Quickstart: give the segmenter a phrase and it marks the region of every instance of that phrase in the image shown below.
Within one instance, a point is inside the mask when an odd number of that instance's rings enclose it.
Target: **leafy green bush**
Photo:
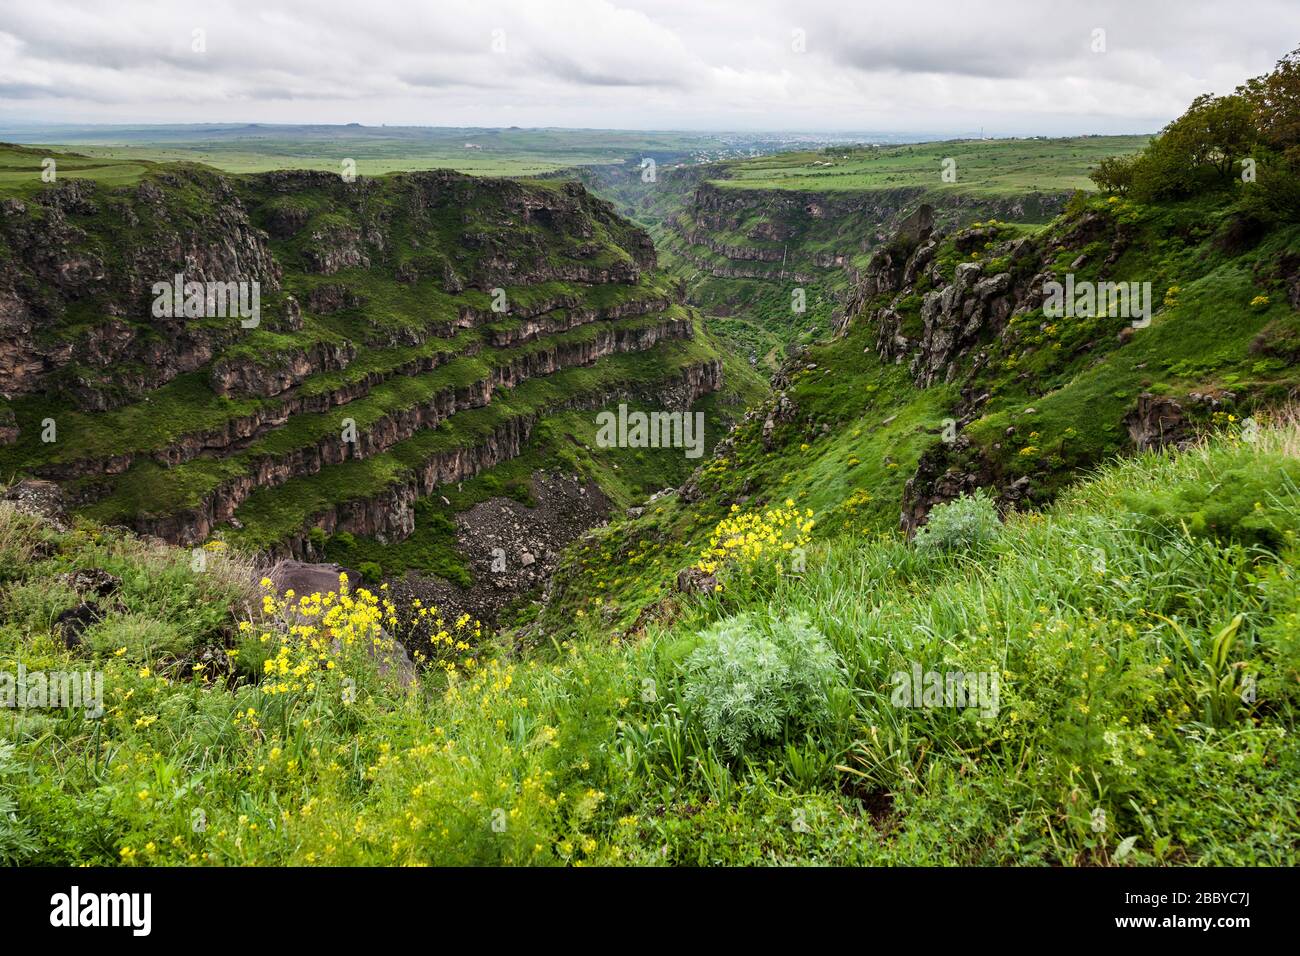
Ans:
[[[967,550],[979,547],[996,539],[1000,529],[999,517],[993,499],[985,489],[978,489],[973,496],[963,495],[953,501],[937,506],[931,511],[926,525],[917,532],[913,542],[918,549],[936,551]]]
[[[381,567],[378,563],[371,561],[363,561],[358,567],[358,572],[366,583],[375,584],[379,583],[383,576],[383,571]]]
[[[1249,213],[1267,223],[1300,221],[1300,168],[1283,160],[1264,156],[1259,163],[1256,182],[1243,190],[1243,207]]]
[[[702,642],[685,662],[686,680],[683,696],[690,714],[699,722],[707,738],[729,756],[738,757],[762,741],[775,739],[795,729],[815,726],[829,716],[828,692],[842,681],[840,660],[823,633],[813,627],[805,614],[799,613],[775,620],[765,620],[746,613],[720,621],[703,633]]]

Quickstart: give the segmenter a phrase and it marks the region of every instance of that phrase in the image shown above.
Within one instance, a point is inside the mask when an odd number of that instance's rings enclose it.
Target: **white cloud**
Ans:
[[[636,128],[877,129],[1009,133],[1150,130],[1177,114],[1198,92],[1225,92],[1300,43],[1300,5],[1291,0],[1096,2],[1084,5],[1066,0],[925,0],[919,3],[794,0],[319,0],[270,6],[263,0],[214,0],[198,3],[151,0],[48,0],[8,7],[0,33],[0,108],[7,120],[99,122],[349,122],[436,125],[553,125]],[[1091,50],[1093,29],[1106,30],[1106,53]],[[191,50],[193,30],[206,30],[206,52]],[[805,31],[806,52],[792,49],[793,30]]]

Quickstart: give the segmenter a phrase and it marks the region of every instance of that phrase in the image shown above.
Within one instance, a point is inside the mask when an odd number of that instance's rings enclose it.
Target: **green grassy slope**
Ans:
[[[1300,660],[1296,535],[1300,530],[1300,436],[1293,425],[1263,432],[1253,444],[1227,437],[1179,457],[1156,453],[1106,468],[1045,512],[1017,516],[966,553],[925,552],[898,540],[837,539],[811,548],[804,573],[779,576],[763,561],[729,577],[721,595],[681,602],[674,620],[631,643],[613,639],[598,610],[577,617],[573,635],[519,659],[497,657],[491,641],[464,633],[468,650],[418,673],[419,694],[380,674],[365,644],[367,595],[314,624],[325,630],[360,627],[361,643],[342,642],[304,671],[267,668],[264,658],[297,662],[299,640],[257,606],[251,568],[219,552],[196,574],[187,554],[88,526],[58,534],[0,505],[0,666],[8,670],[103,669],[105,717],[91,720],[80,710],[8,710],[0,750],[0,859],[9,864],[858,864],[1296,864],[1297,770],[1293,746]],[[723,709],[723,723],[776,718],[771,730],[734,755],[713,738],[723,690],[693,652],[720,637],[816,650],[819,705],[784,696],[759,673],[750,705]],[[913,668],[998,675],[997,707],[984,716],[971,709],[896,705],[896,674]],[[77,568],[104,569],[122,581],[75,653],[50,638],[50,618],[78,600],[61,575]],[[1198,532],[1177,521],[1192,500],[1210,502],[1217,520]],[[1213,492],[1243,474],[1256,480],[1247,497],[1224,504]]]
[[[51,175],[90,179],[110,185],[124,185],[136,182],[153,166],[152,161],[111,158],[95,158],[79,152],[0,144],[0,196],[20,196],[31,195],[40,191],[43,183],[41,175],[46,168],[42,164],[46,158],[55,160]]]
[[[603,612],[624,623],[635,621],[647,604],[671,594],[676,573],[702,550],[715,526],[738,501],[750,509],[787,500],[816,514],[818,536],[898,534],[900,512],[934,493],[946,476],[970,476],[968,483],[1018,495],[1019,505],[1048,503],[1083,471],[1135,449],[1126,421],[1143,395],[1178,403],[1184,436],[1240,423],[1286,401],[1300,385],[1300,373],[1294,359],[1300,321],[1287,299],[1286,257],[1300,239],[1296,226],[1279,225],[1240,249],[1223,240],[1235,231],[1238,214],[1231,191],[1173,204],[1155,206],[1085,197],[1044,231],[996,223],[951,233],[936,245],[937,283],[926,271],[916,285],[855,301],[842,337],[812,345],[784,369],[777,397],[734,431],[724,449],[702,468],[682,494],[658,501],[653,512],[602,530],[558,577],[554,627],[599,595]],[[929,387],[919,387],[910,360],[922,351],[920,311],[924,294],[943,292],[960,263],[978,263],[988,277],[1008,268],[1028,281],[1046,259],[1062,274],[1085,253],[1077,278],[1152,282],[1156,313],[1149,328],[1124,331],[1132,322],[1119,315],[1050,320],[1038,304],[1010,316],[1004,327],[986,327]],[[908,341],[899,361],[877,354],[883,316],[891,309]],[[764,439],[764,423],[781,397],[792,406]],[[960,419],[959,442],[944,442],[944,428]],[[1098,251],[1117,253],[1110,265]]]

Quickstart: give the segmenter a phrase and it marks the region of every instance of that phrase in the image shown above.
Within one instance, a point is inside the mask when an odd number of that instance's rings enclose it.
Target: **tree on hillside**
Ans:
[[[1295,218],[1300,209],[1300,48],[1283,57],[1272,72],[1249,80],[1228,96],[1199,95],[1182,115],[1170,123],[1139,155],[1106,159],[1090,175],[1102,191],[1133,196],[1140,201],[1158,201],[1188,197],[1209,188],[1234,182],[1244,160],[1253,160],[1258,172],[1248,204],[1272,217]]]
[[[1133,187],[1139,198],[1156,200],[1190,195],[1206,184],[1207,179],[1216,178],[1220,182],[1228,182],[1240,160],[1250,155],[1257,140],[1250,105],[1244,97],[1233,95],[1221,97],[1204,94],[1195,99],[1186,112],[1168,125],[1134,164]]]
[[[1186,137],[1188,150],[1198,168],[1208,166],[1216,170],[1223,181],[1232,176],[1240,160],[1248,155],[1258,138],[1252,120],[1251,106],[1245,98],[1238,95],[1217,97],[1206,94],[1197,98],[1176,124],[1180,127],[1178,135]]]
[[[1300,47],[1282,58],[1272,72],[1252,79],[1238,88],[1237,93],[1248,102],[1252,110],[1252,121],[1260,139],[1265,145],[1285,155],[1293,162],[1300,162]]]
[[[1089,176],[1103,192],[1126,195],[1133,183],[1135,169],[1138,158],[1136,154],[1103,158]]]

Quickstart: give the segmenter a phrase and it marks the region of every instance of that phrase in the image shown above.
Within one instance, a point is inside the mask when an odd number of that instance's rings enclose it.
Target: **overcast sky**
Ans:
[[[1300,41],[1300,2],[1292,0],[1070,2],[1066,0],[521,0],[336,0],[288,3],[271,0],[6,0],[0,23],[0,120],[71,122],[261,122],[670,129],[985,132],[990,135],[1152,131],[1178,114],[1199,92],[1228,92],[1244,78],[1263,72]],[[196,53],[195,30],[202,30],[205,50]]]

